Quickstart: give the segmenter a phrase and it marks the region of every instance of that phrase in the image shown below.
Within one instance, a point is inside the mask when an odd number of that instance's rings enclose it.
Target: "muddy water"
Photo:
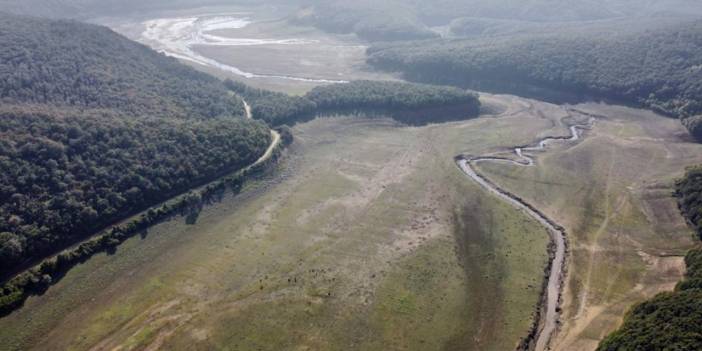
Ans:
[[[479,157],[467,157],[461,156],[457,157],[457,164],[464,173],[488,191],[525,212],[544,226],[550,234],[552,245],[550,256],[550,267],[538,317],[537,330],[532,333],[534,340],[532,344],[537,351],[548,350],[550,341],[558,328],[560,313],[559,314],[560,297],[563,285],[566,254],[566,233],[563,227],[548,217],[542,212],[516,195],[505,190],[477,171],[473,166],[482,162],[493,162],[506,163],[526,167],[535,166],[534,158],[528,155],[529,152],[536,152],[545,150],[548,144],[559,141],[564,142],[575,142],[581,138],[581,130],[588,129],[595,120],[591,118],[586,125],[573,125],[569,127],[571,135],[566,137],[547,137],[530,146],[516,146],[513,150],[518,159],[503,158],[491,156]]]

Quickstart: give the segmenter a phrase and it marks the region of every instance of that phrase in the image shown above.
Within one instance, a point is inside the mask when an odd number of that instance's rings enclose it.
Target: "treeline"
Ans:
[[[589,97],[614,100],[643,106],[665,114],[680,117],[693,135],[702,139],[702,74],[702,21],[685,21],[677,24],[658,27],[654,30],[618,35],[588,35],[588,31],[577,33],[560,34],[556,31],[539,35],[466,40],[428,41],[378,45],[369,49],[368,63],[378,68],[402,72],[410,80],[467,87],[485,90],[515,93],[543,98],[576,98]]]
[[[686,278],[676,286],[675,291],[662,293],[647,301],[633,307],[627,314],[622,326],[603,340],[597,349],[599,351],[656,350],[702,350],[702,250],[698,249],[688,253],[685,259],[687,267]]]
[[[0,204],[0,274],[7,275],[24,262],[43,257],[90,234],[99,229],[151,204],[157,203],[205,181],[252,163],[266,150],[270,140],[268,129],[263,124],[241,119],[199,121],[158,118],[129,119],[110,111],[99,112],[58,111],[46,107],[35,108],[25,105],[18,107],[3,106],[0,113],[0,196],[4,200]]]
[[[477,95],[462,89],[450,87],[387,81],[355,81],[347,83],[318,86],[300,98],[251,88],[239,83],[228,81],[224,84],[245,98],[252,106],[253,118],[264,120],[274,126],[285,124],[289,125],[321,116],[347,114],[374,116],[387,116],[405,124],[418,125],[464,119],[477,116],[480,111],[480,103]]]
[[[698,166],[688,169],[685,176],[676,183],[676,196],[678,199],[679,208],[684,216],[697,232],[702,240],[702,166]]]
[[[91,239],[71,249],[66,250],[21,273],[0,287],[0,316],[5,315],[20,307],[29,296],[43,293],[50,286],[58,281],[74,266],[84,262],[95,254],[115,250],[117,246],[132,236],[145,232],[147,228],[164,220],[174,215],[181,215],[196,216],[203,205],[208,202],[221,197],[228,188],[235,193],[239,192],[247,180],[259,176],[269,169],[281,155],[286,146],[293,142],[293,137],[288,127],[278,128],[281,138],[281,143],[275,147],[272,157],[262,162],[245,168],[231,175],[221,178],[202,187],[175,198],[157,207],[151,208],[125,223],[114,226],[102,234]],[[0,233],[0,241],[6,241],[11,233]]]
[[[243,119],[243,103],[218,80],[190,68],[102,27],[70,21],[58,21],[0,14],[0,215],[0,280],[7,279],[30,264],[134,213],[217,177],[249,165],[264,153],[270,142],[270,133],[264,123]]]
[[[320,114],[336,114],[351,113],[377,115],[386,115],[403,123],[414,125],[418,125],[464,119],[477,116],[480,111],[480,103],[477,95],[462,89],[449,87],[397,82],[375,81],[355,81],[347,84],[338,84],[316,87],[306,94],[306,97],[315,103]]]
[[[0,101],[4,104],[46,104],[94,109],[98,108],[117,109],[125,116],[162,116],[172,118],[205,118],[243,116],[243,105],[238,98],[229,95],[218,79],[193,69],[116,33],[105,27],[70,21],[58,21],[10,15],[0,13]]]

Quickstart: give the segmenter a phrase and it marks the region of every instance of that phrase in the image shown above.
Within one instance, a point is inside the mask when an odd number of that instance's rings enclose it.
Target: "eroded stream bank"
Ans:
[[[535,159],[527,153],[544,151],[549,144],[556,141],[577,142],[582,136],[582,131],[590,128],[596,119],[591,115],[586,124],[574,124],[569,126],[570,136],[555,136],[543,138],[533,145],[512,147],[517,159],[495,156],[477,156],[473,157],[461,155],[456,157],[456,163],[463,172],[485,189],[523,211],[543,225],[549,233],[551,241],[549,248],[549,262],[546,272],[540,307],[538,308],[532,329],[519,347],[520,349],[541,351],[549,349],[550,341],[558,328],[560,320],[560,312],[561,296],[565,274],[567,243],[567,234],[565,228],[538,209],[517,195],[504,189],[488,178],[477,171],[475,165],[482,162],[497,162],[510,164],[523,167],[535,166]],[[569,118],[574,113],[581,113],[567,108]]]

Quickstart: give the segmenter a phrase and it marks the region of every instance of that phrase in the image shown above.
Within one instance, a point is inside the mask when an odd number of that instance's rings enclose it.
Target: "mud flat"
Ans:
[[[365,64],[366,45],[353,36],[334,35],[322,32],[314,28],[297,26],[288,22],[284,12],[274,11],[265,7],[234,7],[228,10],[221,9],[216,10],[200,9],[170,13],[153,14],[145,18],[121,19],[102,19],[96,20],[127,36],[169,56],[174,57],[197,68],[220,77],[236,79],[257,87],[296,93],[301,93],[317,85],[342,82],[354,79],[393,79],[389,75],[368,70]]]

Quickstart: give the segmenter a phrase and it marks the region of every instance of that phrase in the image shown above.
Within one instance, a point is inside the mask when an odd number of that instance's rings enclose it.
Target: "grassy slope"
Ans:
[[[662,290],[670,290],[679,279],[684,269],[681,255],[694,244],[692,234],[679,214],[672,193],[673,180],[685,166],[701,162],[700,145],[684,140],[684,130],[673,120],[657,117],[651,113],[629,109],[586,105],[578,108],[613,117],[598,122],[586,140],[572,148],[558,148],[540,157],[537,168],[521,168],[487,165],[483,167],[485,172],[509,189],[513,189],[567,227],[570,236],[571,250],[568,281],[565,294],[565,326],[558,339],[557,347],[570,350],[593,349],[599,340],[618,325],[624,312],[633,304]]]
[[[545,258],[546,234],[537,224],[486,194],[457,171],[451,157],[459,152],[499,145],[500,141],[481,132],[477,127],[498,130],[495,134],[527,142],[543,124],[537,119],[530,128],[507,128],[511,123],[497,119],[483,119],[459,124],[400,129],[372,122],[321,120],[298,126],[295,154],[282,170],[289,177],[237,207],[229,198],[205,211],[196,226],[185,226],[177,220],[154,227],[146,238],[129,240],[113,257],[99,256],[74,270],[44,296],[30,299],[24,309],[0,321],[0,349],[37,349],[159,345],[168,349],[205,349],[215,348],[256,349],[421,349],[445,347],[449,349],[503,349],[513,347],[529,326]],[[464,226],[453,226],[459,217]]]

